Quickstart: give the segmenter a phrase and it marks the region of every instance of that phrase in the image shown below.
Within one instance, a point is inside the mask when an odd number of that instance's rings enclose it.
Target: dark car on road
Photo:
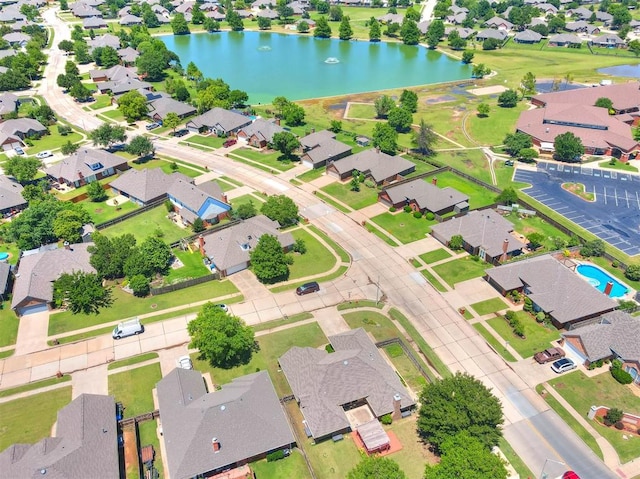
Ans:
[[[189,130],[185,129],[181,129],[183,130],[179,130],[174,133],[173,136],[178,137],[182,137],[187,135],[188,133],[189,135]]]
[[[540,364],[544,364],[565,357],[565,352],[561,348],[557,347],[553,347],[537,353],[534,356],[535,361]]]
[[[300,286],[296,289],[296,294],[299,295],[305,295],[314,292],[318,292],[320,289],[319,285],[317,282],[313,281],[314,282],[309,282],[304,284]]]

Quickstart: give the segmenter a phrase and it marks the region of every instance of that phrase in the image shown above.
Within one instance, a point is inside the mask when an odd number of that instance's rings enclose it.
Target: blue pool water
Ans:
[[[577,272],[582,276],[588,279],[590,284],[602,292],[604,292],[606,286],[609,281],[613,282],[613,287],[609,297],[618,298],[623,296],[628,292],[628,288],[623,284],[598,267],[592,265],[582,264],[577,267]]]
[[[0,261],[7,259],[9,256],[9,254],[5,252],[1,252],[0,255]]]

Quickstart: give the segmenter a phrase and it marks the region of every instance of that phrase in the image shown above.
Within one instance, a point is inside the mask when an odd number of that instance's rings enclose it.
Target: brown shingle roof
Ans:
[[[408,170],[415,169],[415,165],[411,162],[399,156],[392,156],[375,149],[368,149],[333,162],[332,165],[340,175],[356,170],[369,175],[378,183]]]
[[[134,198],[146,203],[161,197],[166,194],[173,182],[179,179],[188,182],[193,181],[181,173],[173,173],[169,176],[159,168],[157,168],[139,170],[131,169],[124,173],[111,183],[112,188],[119,190]]]
[[[468,196],[450,187],[440,188],[422,179],[417,179],[388,187],[384,190],[391,200],[392,204],[397,204],[407,199],[416,201],[420,209],[426,209],[436,213],[447,208],[451,208],[457,204],[469,200]]]

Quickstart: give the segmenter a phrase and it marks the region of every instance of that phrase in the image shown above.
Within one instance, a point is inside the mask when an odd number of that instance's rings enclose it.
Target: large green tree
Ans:
[[[190,30],[187,21],[182,13],[176,13],[170,23],[174,35],[180,35],[189,34]]]
[[[148,111],[146,98],[136,90],[132,90],[122,95],[118,100],[118,107],[121,112],[129,123],[132,123],[141,119],[147,116]]]
[[[496,445],[502,436],[501,426],[503,422],[503,416],[500,402],[482,382],[467,374],[458,373],[453,376],[427,384],[420,395],[421,406],[417,423],[418,431],[421,437],[439,451],[444,441],[460,432],[465,431],[471,436],[479,440],[485,447],[489,448]]]
[[[29,182],[34,179],[42,165],[42,162],[38,159],[34,157],[29,157],[23,158],[19,156],[13,156],[6,161],[2,166],[6,175],[12,176],[19,182],[23,184]]]
[[[438,44],[444,35],[445,31],[444,23],[438,19],[432,21],[428,28],[426,33],[427,43],[430,48],[435,48]]]
[[[386,95],[381,95],[374,100],[374,106],[376,113],[377,118],[386,118],[389,112],[396,106],[394,100],[390,96]]]
[[[272,144],[273,148],[282,153],[285,158],[290,158],[292,154],[300,145],[300,144],[296,136],[292,133],[288,131],[284,131],[273,134]]]
[[[531,148],[533,144],[530,136],[524,133],[517,132],[512,134],[507,134],[503,141],[505,149],[512,157],[518,157],[521,150]]]
[[[388,117],[388,124],[394,128],[398,132],[405,132],[409,131],[412,123],[412,113],[404,107],[395,107],[389,112]]]
[[[94,273],[77,271],[69,274],[67,273],[62,274],[59,279],[54,282],[53,289],[53,295],[54,301],[58,306],[62,305],[66,305],[73,314],[99,314],[100,309],[110,307],[113,302],[111,288],[103,288],[101,279]]]
[[[361,460],[356,467],[351,470],[348,474],[347,479],[406,479],[406,476],[395,461],[389,458],[374,456],[363,455]]]
[[[421,33],[415,21],[409,18],[404,18],[400,32],[400,36],[404,44],[409,45],[418,45],[421,35]]]
[[[207,360],[213,367],[230,368],[249,363],[256,348],[255,338],[253,329],[245,324],[240,318],[230,315],[213,303],[207,303],[193,320],[187,324],[188,331],[191,337],[190,347],[200,350],[200,358]]]
[[[165,117],[163,121],[163,125],[169,128],[171,128],[174,133],[176,129],[181,122],[182,121],[178,115],[174,112],[169,112]]]
[[[250,253],[250,257],[252,269],[259,281],[265,283],[273,283],[287,279],[289,275],[289,268],[288,266],[291,262],[291,258],[284,253],[281,245],[276,236],[265,234],[260,237],[257,245]]]
[[[332,34],[331,28],[325,16],[322,16],[317,19],[316,23],[316,27],[314,31],[314,37],[321,38],[330,38]]]
[[[133,138],[127,146],[126,149],[127,152],[139,157],[151,156],[154,154],[155,150],[154,146],[152,142],[147,136],[140,135]]]
[[[512,108],[516,106],[518,101],[518,96],[516,90],[508,89],[500,94],[498,97],[498,106],[505,108]]]
[[[124,277],[124,265],[126,261],[133,252],[136,245],[136,238],[131,234],[127,234],[111,238],[97,232],[92,235],[93,245],[89,246],[88,250],[91,254],[90,263],[96,270],[99,276],[106,279],[114,279]]]
[[[422,117],[418,130],[413,133],[413,143],[421,154],[428,155],[432,153],[434,145],[436,144],[439,138],[433,129],[432,125],[428,124]]]
[[[353,36],[353,30],[350,24],[350,20],[348,16],[342,16],[341,23],[339,29],[339,36],[340,40],[350,40]]]
[[[531,72],[527,72],[521,81],[521,86],[524,96],[529,97],[535,94],[536,90],[536,79],[535,75]]]
[[[298,207],[292,199],[285,195],[273,195],[268,197],[266,201],[261,208],[261,213],[273,220],[276,221],[283,227],[289,226],[297,223],[299,214]]]
[[[569,162],[580,162],[581,158],[584,153],[584,147],[580,138],[571,132],[567,132],[559,135],[554,139],[554,157],[560,161]]]
[[[373,146],[378,147],[383,152],[391,155],[395,154],[398,148],[397,142],[398,138],[398,133],[394,128],[387,123],[376,123],[372,134]]]
[[[371,42],[379,42],[381,38],[381,32],[380,23],[372,16],[369,22],[369,38]],[[639,45],[639,52],[640,50],[640,43]]]
[[[112,144],[124,142],[126,138],[125,126],[114,125],[107,123],[103,123],[101,126],[94,130],[89,135],[94,145],[97,145],[107,147],[111,146]]]
[[[413,113],[417,112],[418,98],[416,93],[410,90],[404,89],[400,97],[400,105],[404,108]]]

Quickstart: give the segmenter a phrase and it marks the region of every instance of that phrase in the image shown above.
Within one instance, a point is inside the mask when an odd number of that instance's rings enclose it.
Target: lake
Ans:
[[[605,68],[601,68],[597,70],[598,73],[621,77],[625,77],[640,78],[640,64],[628,65],[621,65],[610,67]]]
[[[472,67],[440,53],[418,46],[411,46],[395,43],[360,41],[342,41],[335,39],[316,39],[315,37],[249,31],[245,32],[222,32],[160,37],[167,47],[179,56],[184,68],[192,60],[206,77],[223,79],[231,88],[246,91],[249,95],[251,103],[269,103],[277,96],[283,96],[291,100],[315,98],[429,84],[470,78]]]

